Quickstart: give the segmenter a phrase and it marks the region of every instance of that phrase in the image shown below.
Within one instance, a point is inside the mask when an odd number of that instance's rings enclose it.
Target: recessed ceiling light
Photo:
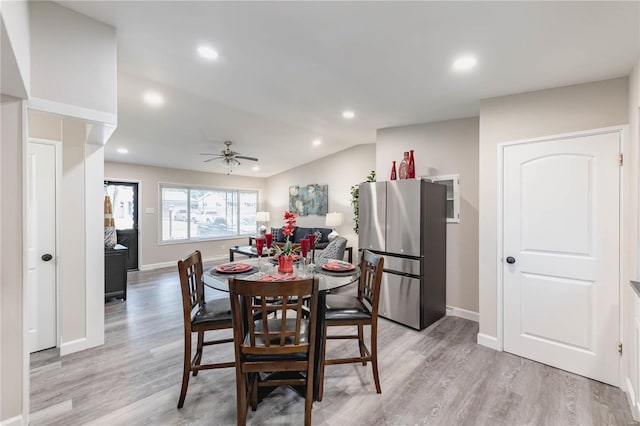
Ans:
[[[455,60],[452,67],[454,71],[466,71],[471,69],[475,67],[477,63],[477,59],[473,56],[462,56]]]
[[[261,169],[257,166],[253,166],[252,169],[255,173],[256,172],[260,170]]]
[[[163,97],[159,94],[155,92],[146,92],[144,95],[144,101],[148,104],[152,106],[161,106],[164,102],[164,101]]]
[[[322,140],[320,139],[314,139],[312,142],[312,143],[314,146],[318,146],[322,144]]]
[[[126,154],[128,153],[128,149],[124,148],[119,148],[118,147],[117,152],[121,154]]]
[[[355,115],[353,111],[351,111],[347,110],[342,113],[342,117],[346,119],[351,119],[355,117]]]
[[[202,45],[204,46],[199,46],[197,50],[198,54],[203,58],[209,60],[216,60],[218,57],[218,52],[210,46],[206,46]]]

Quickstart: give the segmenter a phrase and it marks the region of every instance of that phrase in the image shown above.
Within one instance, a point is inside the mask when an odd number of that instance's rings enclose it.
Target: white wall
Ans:
[[[628,266],[625,270],[626,276],[623,277],[622,336],[623,348],[623,375],[624,379],[622,386],[628,393],[633,413],[636,419],[640,419],[640,355],[639,351],[640,345],[640,298],[636,295],[628,284],[628,279],[640,280],[640,271],[639,252],[640,244],[639,225],[640,215],[638,203],[639,192],[638,169],[640,161],[640,58],[629,76],[629,132],[627,156],[624,167],[625,181],[628,190],[622,195],[628,200],[628,208],[624,213],[629,232],[624,235],[625,240],[624,261]]]
[[[267,226],[276,227],[284,226],[283,215],[289,208],[289,186],[316,184],[328,184],[328,212],[344,213],[344,224],[336,229],[339,234],[347,238],[354,251],[354,258],[357,251],[357,236],[353,230],[354,225],[350,191],[352,185],[365,181],[370,172],[375,169],[375,144],[364,144],[350,148],[268,178],[267,183],[268,196],[267,201],[267,209],[270,213],[271,222]],[[325,216],[312,215],[298,217],[298,226],[305,227],[325,227]]]
[[[497,305],[497,229],[498,143],[623,124],[628,122],[628,78],[615,79],[482,100],[480,116],[479,183],[480,208],[479,213],[479,290],[480,334],[494,338],[498,336]]]
[[[460,223],[447,223],[447,291],[446,304],[450,306],[478,312],[478,158],[479,122],[478,117],[453,120],[377,130],[376,155],[376,169],[379,181],[389,180],[392,160],[398,167],[405,151],[413,149],[416,162],[416,176],[431,176],[453,174],[460,174]]]
[[[2,32],[2,44],[1,49],[2,71],[0,75],[2,90],[2,94],[9,95],[25,99],[29,97],[30,89],[30,42],[28,2],[20,1],[2,1],[0,5],[0,9]]]
[[[22,189],[23,175],[23,151],[25,134],[23,112],[23,102],[18,99],[2,96],[0,114],[1,123],[0,130],[0,200],[0,286],[0,421],[4,422],[10,419],[20,422],[21,417],[28,407],[23,404],[23,397],[28,398],[28,365],[23,348],[24,317],[23,306],[23,199]]]
[[[213,241],[208,241],[172,244],[159,244],[159,213],[160,209],[159,192],[159,183],[168,183],[201,186],[216,188],[249,189],[259,191],[259,204],[265,205],[265,179],[231,175],[199,172],[112,162],[105,162],[104,171],[105,178],[109,180],[132,180],[141,182],[139,189],[140,231],[140,237],[139,241],[140,253],[139,264],[141,269],[148,269],[161,266],[175,265],[180,258],[184,257],[196,249],[201,250],[204,259],[228,258],[228,251],[230,247],[237,245],[248,245],[248,237]],[[154,213],[144,213],[149,208],[154,209]]]
[[[59,344],[62,355],[102,344],[104,339],[104,313],[103,309],[104,295],[103,210],[103,147],[86,143],[88,124],[81,120],[56,116],[35,111],[29,111],[29,137],[62,141],[62,176],[59,212],[59,254],[57,259],[59,271],[58,293],[59,297]]]
[[[109,26],[54,3],[47,1],[29,2],[31,41],[31,94],[33,98],[30,105],[40,110],[89,119],[84,113],[96,112],[93,118],[104,117],[96,121],[114,123],[117,110],[116,45],[115,28]],[[75,112],[66,114],[65,107],[72,107]],[[35,102],[39,100],[46,100],[45,105]]]

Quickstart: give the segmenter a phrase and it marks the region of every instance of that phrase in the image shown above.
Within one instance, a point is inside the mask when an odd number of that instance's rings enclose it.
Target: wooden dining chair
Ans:
[[[326,307],[323,331],[323,340],[318,388],[318,401],[322,400],[323,392],[325,365],[331,365],[349,363],[362,363],[365,367],[367,362],[371,362],[374,380],[377,393],[381,393],[377,359],[377,331],[379,296],[384,263],[384,259],[367,250],[363,250],[360,263],[360,274],[357,295],[353,296],[330,294],[326,296]],[[326,359],[327,339],[358,339],[360,357]],[[341,335],[329,336],[327,332],[328,328],[335,326],[358,326],[358,335]],[[370,351],[366,345],[364,339],[364,325],[371,326]]]
[[[270,282],[248,281],[231,278],[229,284],[234,335],[237,395],[237,425],[245,425],[249,403],[254,411],[257,407],[259,387],[290,386],[298,385],[305,387],[305,425],[311,425],[311,414],[313,398],[313,376],[317,314],[318,278],[292,281],[274,281]],[[309,315],[303,317],[303,299],[311,298]],[[273,373],[261,379],[260,373]],[[276,298],[279,303],[270,303]],[[276,318],[269,315],[276,312]]]
[[[203,266],[201,252],[197,250],[178,262],[178,267],[182,294],[184,327],[184,357],[182,387],[177,408],[183,407],[187,391],[190,373],[196,376],[200,370],[234,367],[235,362],[229,362],[206,364],[201,364],[204,346],[215,345],[233,342],[232,338],[204,341],[205,331],[232,329],[231,311],[228,299],[219,299],[204,303]],[[197,346],[195,356],[191,359],[192,341],[192,333],[197,333]]]

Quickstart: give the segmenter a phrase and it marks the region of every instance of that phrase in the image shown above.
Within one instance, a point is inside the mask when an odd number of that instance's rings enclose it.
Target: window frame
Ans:
[[[191,243],[217,241],[241,239],[253,235],[257,232],[257,221],[256,224],[256,230],[248,233],[241,233],[240,228],[240,193],[255,193],[256,197],[256,214],[259,209],[260,193],[260,189],[254,188],[233,188],[213,186],[184,184],[165,182],[158,182],[158,188],[157,243],[161,245],[186,244]],[[192,237],[192,223],[191,216],[192,212],[191,203],[191,190],[207,191],[230,192],[236,194],[237,205],[235,217],[236,222],[235,235],[226,235],[218,237]],[[164,201],[163,194],[163,189],[183,190],[187,190],[187,238],[173,239],[164,239],[163,226],[163,221],[165,216],[163,206]]]

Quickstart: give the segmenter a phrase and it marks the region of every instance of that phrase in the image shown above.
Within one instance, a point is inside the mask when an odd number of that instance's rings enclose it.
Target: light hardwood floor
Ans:
[[[476,344],[477,323],[459,318],[447,317],[421,333],[382,319],[379,329],[379,361],[382,395],[375,394],[370,366],[356,364],[327,367],[324,400],[313,405],[313,423],[331,425],[405,425],[422,424],[445,425],[577,425],[634,424],[625,394],[619,389],[506,353],[497,352]],[[91,424],[112,425],[236,424],[235,378],[233,369],[204,371],[191,380],[184,408],[176,409],[181,379],[183,337],[179,283],[176,268],[129,274],[128,301],[109,301],[105,306],[105,345],[61,358],[56,350],[42,351],[31,356],[31,424],[64,425]],[[247,414],[249,424],[302,424],[305,401],[291,390],[279,389],[258,405],[258,411]],[[340,355],[358,354],[353,342],[336,341],[329,344],[328,353]],[[233,360],[232,344],[209,350],[207,359]]]

